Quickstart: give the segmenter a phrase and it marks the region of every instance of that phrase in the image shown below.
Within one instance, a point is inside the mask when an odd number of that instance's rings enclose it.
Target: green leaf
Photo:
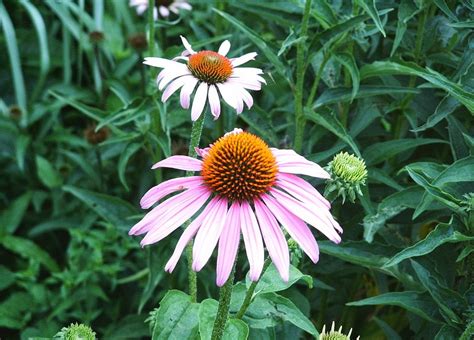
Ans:
[[[153,295],[158,285],[164,277],[165,273],[163,269],[168,259],[165,253],[167,249],[164,245],[157,249],[147,248],[148,262],[148,280],[146,285],[141,295],[138,310],[140,314],[143,308]],[[162,241],[166,244],[166,240]]]
[[[373,144],[367,147],[364,152],[363,157],[365,161],[368,166],[377,164],[384,161],[389,159],[400,153],[419,147],[419,146],[437,143],[447,143],[446,141],[441,139],[423,138],[417,139],[397,139]]]
[[[0,265],[0,290],[2,290],[9,287],[9,286],[15,282],[15,274],[6,267],[2,265]]]
[[[367,13],[372,19],[374,22],[379,31],[381,32],[384,37],[386,37],[386,35],[375,4],[375,0],[356,0],[356,3],[360,5]]]
[[[31,139],[29,136],[25,135],[21,135],[17,137],[15,145],[16,147],[16,157],[19,169],[24,172],[24,170],[25,157],[26,151],[30,143]]]
[[[337,61],[343,65],[349,72],[351,76],[352,82],[352,88],[351,101],[355,98],[359,90],[360,78],[359,71],[353,54],[345,52],[341,52],[334,55]]]
[[[128,163],[130,159],[135,153],[139,151],[142,145],[138,143],[129,143],[125,148],[121,154],[120,157],[118,164],[118,173],[120,181],[127,191],[129,191],[129,188],[126,181],[125,174],[126,168]]]
[[[434,0],[434,2],[439,9],[445,14],[453,21],[457,22],[458,20],[457,18],[454,14],[449,8],[445,1],[446,0]]]
[[[34,306],[34,300],[31,295],[23,292],[17,292],[12,294],[5,300],[0,303],[0,327],[3,327],[13,329],[20,329],[24,328],[24,327],[31,316],[31,312]]]
[[[183,292],[176,290],[169,290],[160,302],[160,307],[152,317],[152,322],[153,326],[152,335],[152,340],[167,339],[187,339],[196,338],[198,331],[198,318],[199,304],[191,302],[191,297]]]
[[[20,256],[30,260],[37,261],[45,266],[49,271],[54,272],[59,271],[59,266],[51,256],[45,251],[38,246],[32,241],[27,239],[10,235],[6,235],[0,238],[0,243],[7,249],[15,253]]]
[[[357,156],[361,157],[360,152],[353,138],[349,135],[347,131],[337,117],[332,113],[326,110],[321,110],[317,112],[311,111],[306,111],[305,114],[307,118],[322,126],[340,138],[349,145]]]
[[[454,98],[449,96],[445,96],[440,102],[437,107],[433,115],[429,116],[424,124],[412,130],[414,132],[419,132],[424,131],[434,126],[447,117],[457,109],[460,105],[458,100]]]
[[[0,229],[10,234],[14,233],[20,224],[31,201],[32,193],[28,191],[14,200],[9,207],[0,214]]]
[[[351,306],[385,305],[398,306],[407,310],[431,322],[439,323],[437,310],[438,309],[429,296],[413,291],[405,291],[401,292],[391,292],[368,298],[357,301],[347,303],[346,305]]]
[[[61,150],[62,155],[63,154],[73,162],[74,162],[76,166],[82,169],[88,178],[89,178],[94,182],[97,187],[100,187],[101,183],[101,180],[99,175],[94,169],[91,165],[90,162],[85,159],[82,155],[66,150]]]
[[[211,299],[205,299],[200,303],[199,310],[199,330],[200,336],[202,340],[210,340],[211,338],[212,332],[218,309],[218,301]],[[237,319],[230,318],[227,322],[225,327],[224,332],[222,339],[225,340],[246,340],[248,337],[249,329],[246,323],[241,320]]]
[[[21,59],[19,54],[17,41],[14,27],[8,12],[2,2],[0,2],[0,21],[3,27],[4,39],[6,43],[13,79],[13,84],[15,91],[17,105],[26,113],[27,102],[24,79],[21,64]]]
[[[461,319],[454,311],[463,312],[467,309],[467,303],[458,293],[447,288],[434,277],[430,272],[430,271],[415,261],[411,260],[411,263],[415,271],[418,278],[427,291],[438,305],[443,315],[447,322],[454,326],[454,325],[462,323]]]
[[[379,208],[375,215],[368,215],[364,218],[363,222],[364,228],[364,238],[368,243],[372,243],[374,236],[380,229],[384,227],[387,220],[397,215],[406,209],[405,207],[401,205],[391,207]]]
[[[391,326],[381,319],[377,317],[373,317],[373,319],[377,324],[383,331],[387,338],[387,340],[403,340]]]
[[[402,250],[387,261],[383,266],[387,268],[395,265],[406,259],[414,257],[421,256],[428,254],[440,246],[446,243],[455,243],[474,240],[474,236],[467,236],[454,229],[452,223],[441,223],[422,240],[413,245]]]
[[[397,23],[397,27],[395,37],[390,56],[393,56],[399,46],[406,31],[408,21],[418,13],[419,13],[421,9],[416,7],[413,2],[413,0],[402,0],[400,3],[397,14],[398,18]]]
[[[312,322],[288,299],[275,293],[271,292],[257,295],[247,310],[243,319],[248,323],[251,328],[263,328],[274,327],[284,321],[288,322],[316,337],[319,335]]]
[[[78,188],[70,185],[63,186],[63,190],[72,194],[96,212],[100,216],[118,228],[124,230],[128,230],[134,222],[130,222],[130,217],[136,215],[138,212],[133,206],[119,198]]]
[[[307,284],[310,289],[313,285],[313,280],[311,276],[301,273],[297,268],[290,264],[290,274],[288,282],[284,282],[281,278],[279,273],[275,266],[271,264],[260,279],[257,285],[255,290],[255,294],[261,294],[271,292],[276,292],[288,289],[290,287],[299,281],[303,281]],[[251,282],[247,276],[246,282],[247,288],[250,286]]]
[[[472,114],[474,111],[474,93],[465,90],[459,85],[451,81],[441,74],[428,68],[423,68],[413,63],[401,62],[377,61],[375,62],[364,66],[360,71],[361,79],[363,79],[375,76],[388,75],[408,75],[421,77],[433,85],[446,91],[466,106]]]
[[[276,69],[277,72],[286,80],[291,83],[291,78],[286,69],[284,65],[278,57],[268,45],[262,38],[261,35],[254,31],[243,23],[232,16],[215,8],[211,9],[216,12],[230,23],[235,27],[241,31],[254,43],[267,58],[270,62]]]
[[[38,177],[45,186],[51,189],[59,187],[62,185],[63,181],[60,175],[57,171],[52,165],[49,161],[41,156],[37,155],[36,157],[36,161],[37,173]]]

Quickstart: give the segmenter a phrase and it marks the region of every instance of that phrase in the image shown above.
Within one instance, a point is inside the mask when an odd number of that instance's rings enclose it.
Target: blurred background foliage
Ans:
[[[223,39],[232,41],[231,56],[257,50],[259,55],[254,65],[264,70],[268,85],[254,95],[256,106],[238,117],[228,107],[218,122],[207,116],[201,147],[237,125],[258,134],[274,147],[291,147],[294,132],[296,45],[303,41],[307,72],[303,84],[306,127],[302,154],[324,166],[341,150],[364,157],[369,175],[362,199],[354,204],[333,201],[333,212],[345,230],[341,246],[320,240],[321,258],[317,266],[293,253],[297,282],[278,294],[291,300],[318,330],[333,321],[365,339],[455,339],[472,335],[474,312],[474,195],[474,66],[474,2],[467,0],[387,0],[313,0],[307,36],[299,36],[304,1],[241,1],[193,1],[193,10],[155,24],[157,46],[153,54],[170,58],[182,52],[179,34],[186,36],[196,49],[216,49]],[[0,332],[2,339],[52,336],[63,326],[76,321],[91,325],[99,337],[112,339],[150,337],[152,330],[144,321],[170,288],[186,290],[186,265],[183,259],[171,276],[162,270],[177,239],[172,237],[154,246],[140,249],[138,239],[127,236],[127,231],[141,215],[138,199],[153,184],[176,175],[172,170],[150,171],[151,163],[169,155],[186,153],[190,127],[190,113],[180,108],[175,97],[164,106],[153,79],[158,70],[142,67],[142,57],[150,54],[146,42],[146,17],[138,17],[127,1],[81,0],[4,0],[0,2],[0,254]],[[270,339],[305,337],[301,324],[286,314],[258,315],[258,308],[243,318],[250,327],[249,338]],[[198,274],[199,300],[218,296],[212,263]],[[245,283],[246,261],[238,265],[237,279]],[[155,311],[151,318],[151,327],[157,323]],[[322,192],[325,183],[314,182]]]

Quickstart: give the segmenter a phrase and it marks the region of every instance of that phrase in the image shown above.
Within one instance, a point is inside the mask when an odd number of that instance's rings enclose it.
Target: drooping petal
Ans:
[[[297,176],[292,174],[282,173],[277,173],[277,185],[282,188],[289,193],[299,199],[303,201],[311,201],[315,199],[323,204],[327,209],[331,208],[330,202],[323,196],[309,183],[303,179]]]
[[[199,80],[191,76],[191,79],[182,87],[180,95],[180,103],[183,109],[188,109],[190,105],[190,97],[198,81]]]
[[[270,192],[275,198],[278,202],[292,212],[296,216],[300,218],[317,229],[321,232],[328,238],[332,241],[339,244],[341,240],[340,236],[332,225],[327,219],[325,215],[320,215],[318,211],[314,211],[308,208],[305,204],[298,200],[293,198],[277,189],[273,188]]]
[[[249,278],[253,281],[257,281],[259,278],[263,268],[264,260],[264,251],[262,237],[260,231],[255,215],[247,201],[242,201],[240,209],[240,214],[241,228],[246,252],[250,267]]]
[[[188,220],[196,213],[200,210],[212,193],[208,190],[189,189],[195,191],[196,194],[194,198],[188,205],[183,208],[176,207],[176,211],[170,212],[166,218],[163,218],[163,222],[159,221],[155,221],[155,226],[149,231],[140,243],[143,246],[155,243],[166,237]]]
[[[203,221],[210,212],[212,212],[218,202],[219,201],[215,198],[209,202],[199,216],[196,217],[185,230],[181,236],[179,240],[171,257],[165,266],[165,270],[171,273],[174,269],[183,251],[186,246],[195,235],[201,226]]]
[[[183,64],[170,60],[162,58],[156,57],[146,57],[143,62],[143,64],[144,64],[155,67],[162,68],[172,67],[176,67],[180,68]]]
[[[159,6],[159,13],[164,17],[168,17],[170,15],[170,11],[164,6]]]
[[[262,202],[257,198],[254,202],[255,210],[265,244],[269,254],[272,260],[284,281],[288,283],[289,277],[289,267],[290,263],[288,246],[284,235],[274,216]]]
[[[200,116],[202,112],[206,102],[208,91],[208,84],[203,82],[198,86],[194,99],[191,111],[191,117],[192,121],[196,121]]]
[[[231,59],[232,66],[235,67],[236,67],[245,63],[251,60],[254,60],[257,55],[256,51],[251,53],[249,53],[237,58]]]
[[[162,99],[161,97],[162,102],[166,102],[171,95],[178,90],[183,86],[189,81],[192,79],[192,76],[183,76],[179,78],[170,83],[170,84],[165,90],[162,95]]]
[[[168,168],[172,168],[181,170],[192,171],[201,171],[202,167],[202,161],[188,156],[176,155],[167,158],[158,162],[152,166],[152,169],[156,169],[161,167]]]
[[[240,93],[241,97],[249,109],[253,106],[253,99],[249,92],[244,88],[240,88]]]
[[[319,259],[319,248],[315,239],[310,230],[304,222],[293,214],[280,204],[273,198],[264,193],[261,197],[268,208],[290,235],[299,245],[302,249],[315,264]]]
[[[186,38],[180,35],[180,37],[185,48],[190,54],[195,54],[196,52],[194,51],[189,43]]]
[[[262,70],[258,68],[248,67],[234,67],[232,71],[232,75],[241,76],[241,77],[248,76],[252,76],[256,75],[263,74],[263,72]]]
[[[217,119],[220,115],[220,102],[217,90],[215,85],[210,85],[209,88],[209,94],[208,92],[209,102],[210,106],[212,115]]]
[[[200,271],[210,258],[220,236],[226,219],[228,203],[226,199],[220,199],[214,210],[210,212],[203,221],[201,227],[196,236],[193,248],[193,260],[192,267],[194,271]]]
[[[232,84],[233,86],[237,86],[252,90],[256,90],[257,91],[261,89],[261,83],[256,80],[252,79],[236,77],[230,77],[226,82],[226,84]]]
[[[181,64],[179,64],[183,67],[175,67],[163,70],[159,75],[160,79],[158,84],[158,88],[160,91],[164,89],[166,85],[170,83],[173,80],[180,77],[184,76],[188,76],[192,77],[190,72],[185,65]],[[157,77],[157,81],[158,83],[158,79]]]
[[[142,198],[140,202],[142,209],[147,209],[164,197],[174,192],[179,191],[190,188],[199,186],[204,184],[203,180],[201,176],[192,176],[190,177],[182,177],[173,179],[163,182],[158,185],[153,187],[146,192]]]
[[[223,56],[226,56],[230,49],[231,45],[229,41],[227,40],[226,40],[222,42],[219,48],[218,53]]]
[[[283,150],[271,148],[271,150],[277,160],[277,164],[280,172],[296,174],[301,174],[319,178],[329,179],[330,177],[329,173],[322,168],[322,167],[315,163],[306,159],[292,150]]]
[[[235,261],[236,256],[240,239],[240,206],[238,202],[234,202],[229,209],[226,220],[224,224],[224,228],[219,239],[217,263],[216,280],[217,286],[221,287],[228,279]]]
[[[192,10],[192,6],[189,3],[185,2],[178,2],[180,3],[175,3],[175,6],[178,7],[179,7],[186,10]]]
[[[232,86],[230,86],[226,83],[222,84],[218,83],[217,86],[219,90],[219,91],[226,103],[230,106],[235,109],[237,108],[237,103],[233,95],[232,90]]]

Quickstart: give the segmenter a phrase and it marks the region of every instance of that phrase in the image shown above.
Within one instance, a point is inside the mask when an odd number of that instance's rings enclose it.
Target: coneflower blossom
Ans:
[[[243,110],[244,102],[249,109],[253,104],[253,98],[247,90],[261,90],[261,83],[267,82],[259,75],[263,73],[261,69],[249,67],[238,67],[243,64],[254,59],[257,53],[253,52],[240,57],[228,59],[226,56],[230,49],[230,43],[227,39],[221,44],[217,52],[206,50],[195,52],[187,40],[181,36],[185,51],[173,60],[155,57],[149,57],[145,58],[144,64],[156,67],[163,68],[157,78],[158,90],[164,90],[161,101],[166,102],[171,95],[181,88],[180,97],[180,103],[183,108],[188,109],[190,105],[190,97],[197,85],[197,89],[192,104],[191,115],[193,122],[199,118],[207,101],[209,102],[212,115],[217,119],[221,112],[220,97],[240,114]],[[179,62],[179,60],[185,61],[186,64]]]
[[[170,168],[198,172],[197,176],[176,178],[164,182],[150,189],[140,201],[142,208],[147,209],[168,195],[181,191],[160,203],[130,230],[129,235],[147,234],[141,242],[142,246],[155,243],[166,237],[188,220],[195,217],[182,234],[172,255],[164,269],[169,272],[173,271],[186,245],[194,238],[192,269],[199,272],[210,258],[218,242],[217,271],[216,285],[222,286],[228,278],[233,266],[242,234],[250,267],[249,276],[252,281],[258,280],[264,264],[264,244],[283,281],[289,281],[289,249],[281,226],[315,264],[319,258],[319,250],[316,240],[307,224],[311,225],[335,243],[340,243],[342,229],[329,212],[330,203],[311,185],[296,174],[328,179],[329,175],[323,168],[292,151],[270,148],[261,138],[237,128],[206,148],[197,150],[201,160],[185,156],[172,156],[155,164],[152,168]]]
[[[184,0],[155,0],[155,5],[153,9],[153,14],[155,21],[159,17],[158,13],[163,17],[167,17],[172,13],[178,14],[180,9],[191,10],[192,6],[188,2]],[[137,14],[142,15],[148,8],[149,4],[149,0],[130,0],[129,5],[131,7],[136,7]]]

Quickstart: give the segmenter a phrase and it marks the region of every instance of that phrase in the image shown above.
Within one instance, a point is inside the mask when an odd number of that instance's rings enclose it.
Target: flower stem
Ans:
[[[295,99],[295,125],[294,148],[296,152],[301,153],[304,132],[305,124],[305,120],[303,108],[303,90],[305,70],[305,64],[304,51],[306,44],[305,39],[302,39],[297,45],[296,68],[296,76]],[[311,8],[312,0],[306,0],[301,29],[300,36],[304,38],[307,34],[310,10]]]
[[[199,146],[205,116],[205,112],[193,123],[191,134],[190,142],[188,152],[189,157],[197,158],[197,153],[195,148]],[[192,241],[187,245],[186,253],[188,264],[188,273],[189,293],[191,297],[192,302],[197,302],[197,276],[196,272],[192,268],[192,248],[193,244]],[[194,172],[188,171],[185,176],[192,176]]]
[[[149,0],[148,3],[148,16],[149,40],[148,44],[149,46],[149,55],[152,56],[154,55],[155,45],[155,36],[154,15],[153,15],[155,4],[155,0]]]
[[[247,291],[243,302],[240,308],[235,317],[237,319],[241,319],[245,313],[252,301],[252,298],[257,285],[259,281],[258,280],[252,282]],[[263,275],[271,263],[271,259],[269,257],[265,260],[261,275]]]
[[[221,340],[223,335],[228,318],[232,292],[234,279],[235,267],[235,262],[234,266],[230,275],[224,286],[221,287],[219,295],[219,304],[218,309],[215,320],[211,337],[211,340]]]

